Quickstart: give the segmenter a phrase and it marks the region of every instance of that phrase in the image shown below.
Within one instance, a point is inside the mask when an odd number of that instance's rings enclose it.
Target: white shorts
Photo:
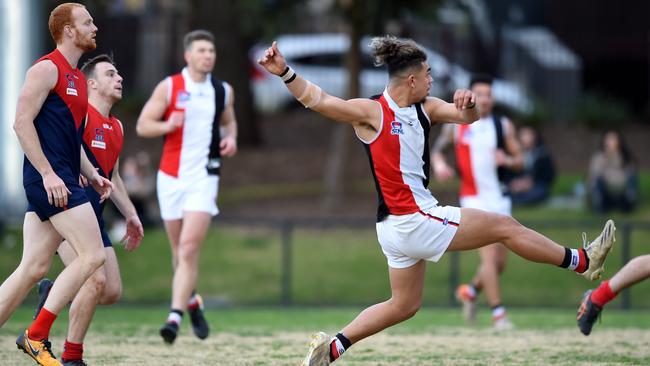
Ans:
[[[383,221],[376,224],[378,240],[391,268],[406,268],[415,264],[422,259],[437,262],[448,248],[460,224],[461,212],[460,208],[451,206],[436,206],[425,212],[421,212],[405,215],[390,215]]]
[[[467,196],[463,197],[460,197],[460,206],[464,208],[475,208],[490,212],[497,213],[509,216],[512,216],[512,203],[509,196],[492,196],[488,197],[482,196]]]
[[[183,213],[187,211],[196,211],[209,213],[213,216],[217,215],[219,212],[216,202],[218,190],[219,176],[211,175],[192,180],[188,179],[179,179],[158,171],[157,176],[157,194],[162,220],[174,220],[183,218]]]

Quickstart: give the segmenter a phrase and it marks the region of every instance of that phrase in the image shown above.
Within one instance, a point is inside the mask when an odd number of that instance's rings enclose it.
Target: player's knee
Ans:
[[[28,279],[34,284],[44,278],[48,271],[49,265],[42,263],[32,263],[23,267],[21,264],[23,275]]]
[[[195,246],[189,245],[187,247],[182,249],[179,253],[178,259],[180,262],[187,263],[194,263],[198,261],[199,250]]]
[[[102,272],[104,271],[98,271],[93,274],[93,275],[90,280],[93,288],[93,291],[97,294],[102,294],[106,285],[106,275]]]
[[[398,312],[398,316],[401,321],[406,320],[414,316],[418,312],[421,307],[421,299],[413,299],[406,301],[395,301],[393,298],[393,303]]]
[[[122,286],[111,286],[107,284],[104,288],[104,292],[100,298],[100,305],[109,305],[117,303],[121,299],[122,293]]]
[[[524,228],[517,220],[510,216],[504,215],[497,215],[497,223],[493,226],[498,232],[498,241],[503,242],[515,236],[520,234],[520,230]]]
[[[87,266],[87,269],[93,273],[100,267],[105,263],[106,257],[105,253],[102,251],[98,251],[96,252],[87,254],[78,258],[80,260]]]
[[[408,319],[412,317],[418,312],[421,307],[421,301],[419,300],[413,302],[404,308],[402,313],[402,317],[404,320]]]
[[[98,268],[102,266],[105,262],[106,260],[106,256],[104,252],[105,251],[101,251],[96,253],[91,257],[91,264],[94,268]]]

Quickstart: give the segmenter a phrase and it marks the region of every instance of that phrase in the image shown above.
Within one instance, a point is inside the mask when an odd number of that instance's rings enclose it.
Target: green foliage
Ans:
[[[601,129],[609,127],[619,127],[630,122],[633,117],[629,106],[620,100],[601,92],[594,92],[585,94],[579,103],[576,112],[576,117],[579,122],[585,123],[588,127],[596,129]]]

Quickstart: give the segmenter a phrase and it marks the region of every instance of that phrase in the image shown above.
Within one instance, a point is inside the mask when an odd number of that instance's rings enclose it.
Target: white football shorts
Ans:
[[[207,212],[215,217],[219,212],[216,202],[218,192],[219,176],[215,175],[208,175],[195,179],[181,179],[168,175],[162,171],[158,171],[157,176],[157,194],[162,220],[174,220],[183,218],[183,213],[189,211]]]
[[[461,208],[450,206],[436,206],[427,211],[422,211],[405,215],[390,215],[381,222],[376,223],[378,240],[391,268],[408,268],[423,259],[429,261],[437,262],[445,252],[450,244],[460,224],[461,216]]]

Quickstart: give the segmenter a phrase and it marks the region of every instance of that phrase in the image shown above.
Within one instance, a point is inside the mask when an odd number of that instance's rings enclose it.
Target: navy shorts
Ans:
[[[67,206],[64,208],[55,206],[49,203],[47,193],[41,180],[25,185],[24,188],[28,203],[27,212],[35,212],[41,221],[48,221],[50,217],[69,209],[79,206],[89,201],[83,188],[79,185],[66,183],[67,188],[71,193],[68,197]]]

